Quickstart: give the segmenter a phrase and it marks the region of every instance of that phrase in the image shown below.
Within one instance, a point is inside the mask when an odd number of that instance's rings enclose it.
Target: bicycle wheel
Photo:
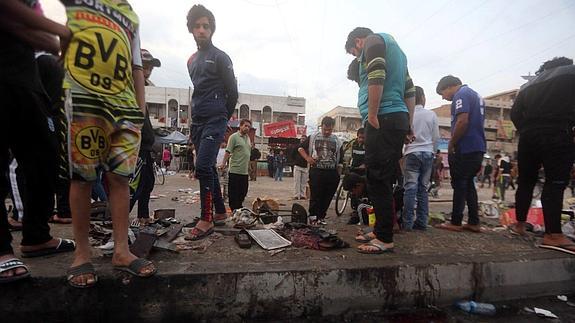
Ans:
[[[350,194],[349,192],[344,190],[343,187],[342,183],[340,181],[336,194],[335,208],[336,214],[337,216],[341,216],[344,212],[350,199]]]
[[[155,179],[155,184],[158,185],[163,185],[165,182],[165,175],[161,168],[155,163],[154,164],[154,173],[156,178]]]

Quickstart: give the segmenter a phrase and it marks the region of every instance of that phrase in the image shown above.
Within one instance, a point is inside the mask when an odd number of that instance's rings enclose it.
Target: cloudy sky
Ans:
[[[217,29],[212,40],[215,45],[229,54],[232,59],[241,93],[301,96],[307,98],[307,123],[314,126],[318,116],[336,106],[356,106],[357,86],[346,78],[347,67],[353,56],[345,54],[344,45],[348,33],[356,26],[368,27],[376,32],[386,32],[394,36],[408,57],[408,66],[415,83],[423,87],[427,95],[427,107],[436,107],[444,103],[435,92],[436,81],[448,74],[456,75],[484,96],[516,88],[524,82],[520,76],[535,72],[542,62],[556,56],[575,57],[575,0],[430,0],[426,1],[382,0],[369,1],[365,0],[207,0],[201,3],[215,14]],[[157,86],[180,87],[187,88],[191,85],[186,67],[187,58],[196,50],[193,38],[186,29],[186,14],[195,1],[167,0],[162,1],[142,0],[130,0],[140,18],[141,45],[162,61],[162,67],[153,71],[152,79]],[[65,23],[64,9],[57,0],[42,0],[46,16]]]

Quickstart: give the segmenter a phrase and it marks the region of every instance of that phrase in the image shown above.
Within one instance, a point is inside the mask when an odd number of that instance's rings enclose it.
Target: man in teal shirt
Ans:
[[[229,171],[228,188],[229,206],[232,211],[243,207],[243,203],[248,191],[248,177],[249,163],[251,151],[251,143],[248,135],[251,128],[251,121],[247,119],[241,119],[238,131],[229,137],[222,168],[229,162]]]
[[[348,36],[345,46],[346,52],[356,57],[359,63],[359,82],[358,107],[365,124],[366,137],[365,142],[365,164],[367,169],[368,191],[375,210],[376,222],[373,233],[370,234],[371,242],[360,245],[358,251],[363,253],[376,254],[393,251],[393,228],[395,211],[393,205],[393,185],[396,180],[403,144],[411,142],[413,138],[411,127],[415,102],[415,89],[408,72],[406,56],[392,36],[384,33],[375,34],[369,28],[357,27]]]

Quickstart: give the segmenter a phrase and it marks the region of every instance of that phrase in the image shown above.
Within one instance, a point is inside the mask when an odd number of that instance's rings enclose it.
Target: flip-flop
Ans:
[[[365,234],[360,234],[361,238],[355,237],[355,241],[362,243],[368,243],[372,240],[374,239],[368,234],[370,233],[363,233]]]
[[[114,266],[114,269],[120,271],[126,272],[137,277],[144,278],[150,277],[157,273],[157,269],[154,265],[154,270],[151,272],[147,274],[142,274],[141,271],[143,268],[149,265],[153,265],[154,264],[150,261],[146,259],[142,258],[138,258],[134,260],[127,266]]]
[[[213,227],[209,229],[206,231],[204,231],[200,229],[196,226],[190,231],[189,235],[184,238],[185,240],[194,241],[200,240],[212,234],[214,231]]]
[[[27,266],[20,260],[16,258],[11,258],[0,262],[0,274],[15,269],[22,268],[26,270],[26,273],[4,277],[0,277],[0,284],[12,282],[30,277],[30,272]]]
[[[95,286],[98,280],[95,269],[92,263],[88,262],[78,266],[72,267],[68,269],[66,273],[67,277],[67,282],[69,286],[76,288],[89,288]],[[74,282],[73,279],[79,276],[83,275],[87,275],[90,274],[94,276],[94,283],[79,284]]]
[[[375,241],[371,241],[363,245],[365,245],[377,248],[376,250],[363,250],[358,248],[357,250],[359,253],[366,254],[380,254],[393,252],[393,248],[386,248],[383,244],[374,242]]]
[[[73,251],[75,250],[76,245],[74,241],[69,239],[65,239],[59,238],[59,243],[56,247],[52,247],[26,252],[22,252],[21,254],[23,258],[27,258],[44,256],[54,254]]]
[[[558,246],[551,245],[547,245],[543,244],[539,245],[540,248],[542,248],[554,250],[564,252],[573,255],[575,255],[575,244],[573,243],[567,243],[569,244],[556,245]],[[570,248],[572,249],[567,249]]]

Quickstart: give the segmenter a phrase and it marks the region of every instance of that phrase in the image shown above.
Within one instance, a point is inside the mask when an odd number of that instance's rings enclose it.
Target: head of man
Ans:
[[[252,125],[250,120],[248,119],[242,119],[240,122],[239,130],[238,130],[242,136],[248,134]]]
[[[547,70],[562,66],[573,65],[573,60],[565,57],[556,57],[543,63],[535,74],[538,75],[542,73]]]
[[[323,118],[321,124],[321,132],[323,136],[327,137],[331,136],[335,124],[335,120],[332,118],[328,116],[327,116]]]
[[[196,42],[198,49],[200,49],[211,43],[211,39],[216,29],[215,17],[214,17],[213,13],[202,5],[198,4],[192,7],[189,11],[187,17],[187,26],[189,31],[193,36]]]
[[[353,197],[360,197],[364,196],[365,191],[367,184],[366,178],[357,174],[352,172],[348,174],[343,178],[342,184],[344,190],[351,192]]]
[[[345,44],[345,49],[347,53],[352,55],[356,57],[360,56],[364,46],[366,37],[374,33],[371,29],[364,27],[357,27],[348,34],[347,40]]]
[[[357,82],[355,83],[359,84],[359,62],[355,57],[350,63],[348,67],[347,74],[347,78],[352,81]]]
[[[300,139],[301,144],[302,143],[306,141],[305,140],[307,139],[307,136],[306,135],[302,135]]]
[[[363,144],[365,141],[365,132],[364,128],[359,128],[357,131],[356,136],[357,134],[357,141],[359,144]]]
[[[415,88],[415,95],[416,105],[420,105],[425,106],[426,99],[425,96],[424,91],[421,87],[417,86]]]
[[[151,53],[147,50],[145,49],[141,49],[141,54],[143,66],[143,69],[145,80],[148,80],[151,75],[152,71],[154,67],[161,67],[161,63],[159,59],[153,57]]]
[[[458,91],[462,84],[461,79],[451,75],[449,75],[442,78],[439,82],[436,89],[437,94],[441,95],[444,100],[452,101],[454,95]]]

